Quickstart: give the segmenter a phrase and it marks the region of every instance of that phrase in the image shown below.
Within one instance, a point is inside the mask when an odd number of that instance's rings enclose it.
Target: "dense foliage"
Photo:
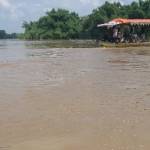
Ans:
[[[98,8],[94,10],[93,11],[84,22],[83,27],[83,32],[88,34],[85,35],[88,35],[88,38],[105,38],[106,34],[109,34],[103,29],[101,29],[97,28],[97,24],[106,22],[111,20],[115,18],[128,18],[132,19],[139,18],[143,19],[144,18],[150,18],[150,0],[144,0],[146,1],[140,0],[137,2],[133,2],[129,5],[120,5],[122,4],[118,2],[113,3],[105,2],[105,4]]]
[[[70,39],[78,38],[79,34],[81,31],[80,19],[78,15],[76,13],[67,11],[67,10],[60,9],[56,10],[54,9],[51,11],[46,13],[46,16],[40,18],[38,21],[34,22],[29,22],[31,23],[24,22],[23,26],[25,29],[25,38],[28,39],[65,39],[72,38]]]
[[[23,26],[25,29],[24,38],[27,39],[75,39],[81,38],[90,39],[101,38],[105,38],[105,37],[107,33],[104,29],[101,29],[97,28],[97,24],[102,23],[109,21],[114,18],[120,18],[118,17],[127,18],[150,18],[150,0],[140,0],[138,1],[133,2],[129,5],[122,5],[122,4],[118,2],[110,3],[111,2],[106,2],[101,6],[96,9],[94,9],[92,13],[88,16],[80,17],[76,13],[61,9],[56,10],[54,9],[51,11],[46,13],[46,16],[42,17],[37,21],[28,23],[24,22]],[[147,31],[146,33],[148,35],[150,35]]]
[[[17,35],[16,33],[9,34],[5,32],[7,31],[3,30],[0,30],[0,39],[14,39],[18,36]]]

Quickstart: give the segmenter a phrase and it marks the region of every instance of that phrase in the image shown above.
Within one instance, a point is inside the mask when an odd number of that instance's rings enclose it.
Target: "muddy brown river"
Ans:
[[[88,48],[50,48],[41,42],[11,41],[0,41],[0,150],[150,150],[150,48],[141,47],[124,49]]]

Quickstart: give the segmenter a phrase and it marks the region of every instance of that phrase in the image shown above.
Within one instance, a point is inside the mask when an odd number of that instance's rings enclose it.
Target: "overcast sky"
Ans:
[[[10,33],[13,32],[21,32],[24,30],[20,27],[22,26],[22,22],[25,21],[35,20],[37,19],[44,14],[47,10],[51,10],[53,8],[65,8],[72,11],[75,11],[81,15],[86,15],[90,13],[91,13],[92,9],[93,9],[101,5],[106,1],[104,0],[0,0],[0,29],[4,29],[8,32]],[[134,0],[120,0],[123,4],[129,3]],[[113,0],[107,0],[110,1],[115,1]]]

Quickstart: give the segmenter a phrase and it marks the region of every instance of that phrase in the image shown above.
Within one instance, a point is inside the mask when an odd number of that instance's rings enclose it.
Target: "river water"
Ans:
[[[15,41],[0,41],[0,150],[149,150],[150,148],[150,60],[150,48],[142,47],[124,49],[88,48],[51,48],[43,42]]]

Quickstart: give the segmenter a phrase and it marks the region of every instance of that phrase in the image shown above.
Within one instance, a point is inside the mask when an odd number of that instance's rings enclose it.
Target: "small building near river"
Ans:
[[[146,39],[148,34],[149,36],[150,34],[150,19],[130,19],[118,18],[110,21],[108,23],[100,24],[97,25],[98,28],[105,28],[108,33],[109,31],[109,39],[113,42],[119,43],[122,42],[144,42]]]

